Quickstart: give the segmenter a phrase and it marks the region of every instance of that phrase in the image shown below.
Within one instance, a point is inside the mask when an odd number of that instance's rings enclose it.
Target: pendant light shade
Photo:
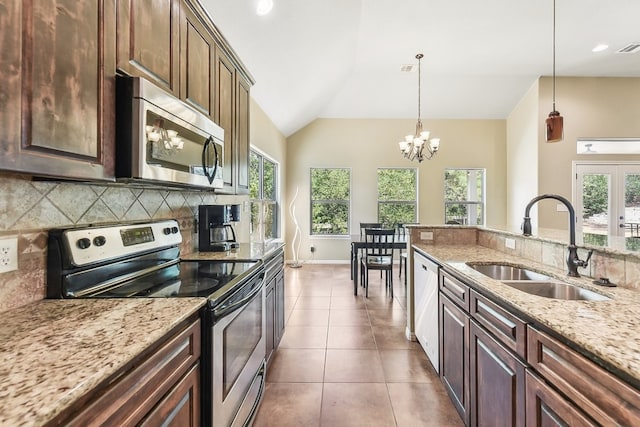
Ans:
[[[553,0],[553,33],[552,37],[553,41],[553,68],[552,87],[553,109],[549,114],[546,120],[546,143],[558,142],[563,139],[563,118],[560,113],[556,109],[555,100],[556,78],[555,74],[556,64],[556,38],[555,34],[556,30],[556,1]]]

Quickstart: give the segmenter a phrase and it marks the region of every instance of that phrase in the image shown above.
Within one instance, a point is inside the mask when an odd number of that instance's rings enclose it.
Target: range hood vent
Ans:
[[[636,53],[640,51],[640,42],[635,42],[629,44],[622,48],[617,51],[616,52],[616,53],[627,54]]]

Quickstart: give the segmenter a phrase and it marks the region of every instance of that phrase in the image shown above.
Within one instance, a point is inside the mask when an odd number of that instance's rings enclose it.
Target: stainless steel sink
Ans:
[[[504,284],[511,287],[527,293],[543,297],[555,299],[572,300],[605,301],[611,298],[589,290],[565,283],[554,281],[514,280],[516,281],[503,281]]]
[[[555,299],[570,300],[577,300],[600,301],[610,300],[610,298],[595,292],[566,283],[558,281],[544,274],[530,270],[526,268],[505,263],[465,263],[470,267],[486,276],[496,280],[501,281],[506,285],[524,292],[538,296]]]
[[[481,273],[495,280],[526,280],[524,281],[533,280],[542,281],[551,279],[550,277],[540,273],[529,270],[525,268],[507,264],[493,263],[489,264],[481,263],[467,263],[468,266]]]

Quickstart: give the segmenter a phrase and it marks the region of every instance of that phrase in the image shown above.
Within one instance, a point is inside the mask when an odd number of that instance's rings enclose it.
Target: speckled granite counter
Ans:
[[[182,255],[181,259],[189,261],[212,260],[234,260],[238,261],[261,260],[270,256],[275,251],[283,247],[284,243],[280,241],[276,241],[263,244],[257,243],[241,243],[238,248],[224,252],[196,252]]]
[[[590,278],[571,278],[566,276],[566,271],[555,269],[481,246],[467,245],[437,245],[415,244],[414,248],[425,253],[451,271],[462,277],[498,302],[506,303],[517,310],[533,323],[550,329],[597,362],[637,387],[640,385],[640,292],[622,288],[607,288],[593,284]],[[464,264],[472,261],[481,262],[509,262],[526,266],[562,280],[592,290],[613,299],[607,301],[573,301],[552,299],[532,295],[512,288],[498,281],[487,277]]]
[[[119,299],[45,300],[16,309],[3,312],[0,327],[0,426],[37,426],[46,423],[75,401],[114,373],[197,311],[205,304],[205,298],[137,299]]]

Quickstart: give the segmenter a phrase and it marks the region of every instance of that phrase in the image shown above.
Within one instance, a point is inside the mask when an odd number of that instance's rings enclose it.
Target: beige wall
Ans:
[[[443,193],[445,168],[460,167],[482,167],[487,169],[487,221],[489,225],[504,224],[506,199],[505,173],[506,134],[504,120],[426,120],[423,126],[432,132],[432,136],[441,138],[440,152],[434,159],[420,164],[406,160],[400,154],[397,142],[415,129],[415,119],[318,119],[287,139],[287,158],[292,160],[288,162],[286,182],[286,201],[290,200],[298,187],[299,192],[296,202],[296,216],[301,229],[302,239],[299,257],[303,260],[312,260],[309,247],[312,243],[317,249],[313,261],[342,260],[347,261],[349,257],[349,240],[344,238],[311,237],[309,230],[310,207],[309,196],[309,173],[311,167],[346,167],[352,170],[351,228],[357,235],[359,222],[377,221],[377,167],[417,167],[419,179],[419,222],[426,224],[442,224],[444,215]],[[286,241],[290,242],[293,237],[293,226],[288,214]]]
[[[538,114],[538,194],[551,193],[560,194],[572,200],[572,160],[613,160],[640,161],[640,155],[601,156],[585,155],[576,155],[576,142],[578,137],[640,137],[640,78],[592,78],[578,77],[556,78],[556,107],[564,118],[564,138],[562,142],[546,144],[544,122],[552,107],[552,78],[542,76],[540,83]],[[556,212],[556,204],[550,201],[538,203],[539,221],[540,228],[566,229],[568,225],[566,212]]]
[[[523,219],[524,209],[529,200],[538,193],[538,108],[539,89],[538,81],[536,81],[508,117],[507,122],[507,132],[506,155],[507,196],[506,211],[507,221],[506,225],[507,229],[518,229]]]

